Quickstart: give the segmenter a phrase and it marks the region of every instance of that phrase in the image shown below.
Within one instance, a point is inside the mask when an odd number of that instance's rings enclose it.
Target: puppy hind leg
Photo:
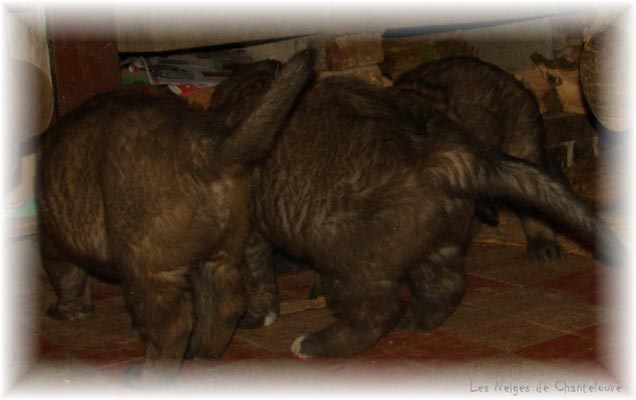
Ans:
[[[68,260],[56,247],[49,238],[44,235],[42,243],[42,263],[43,267],[47,273],[57,296],[57,300],[55,304],[50,305],[47,311],[47,315],[60,320],[73,320],[82,318],[92,313],[94,310],[91,287],[86,270],[80,267],[73,262]]]
[[[512,155],[532,162],[545,172],[566,186],[571,185],[559,167],[554,164],[546,155],[544,145],[540,139],[544,134],[534,120],[530,119],[528,125],[523,129],[519,129],[514,132],[514,138],[504,150]],[[545,223],[520,210],[517,214],[521,222],[525,233],[527,254],[530,260],[540,262],[547,262],[563,258],[565,253],[557,241],[555,232]]]
[[[430,256],[410,269],[408,275],[408,282],[412,296],[411,302],[407,306],[398,324],[399,329],[410,330],[431,330],[441,325],[456,309],[464,294],[466,281],[464,266],[463,251],[457,246],[446,246],[438,249]]]
[[[193,293],[192,299],[195,317],[192,336],[188,350],[188,357],[198,356],[208,358],[215,358],[221,356],[226,349],[236,328],[239,319],[245,310],[245,303],[238,261],[232,259],[224,253],[219,253],[216,257],[194,268],[191,274]]]
[[[564,257],[565,253],[556,240],[556,235],[553,230],[542,222],[528,216],[519,215],[524,231],[526,237],[528,257],[533,261],[542,262],[547,262],[560,259]]]
[[[314,280],[313,285],[308,296],[309,299],[315,299],[319,297],[324,295],[325,291],[319,274],[315,271],[314,272],[313,276]]]
[[[246,302],[246,311],[239,323],[240,328],[255,328],[272,325],[279,315],[278,287],[276,281],[272,261],[272,244],[258,232],[252,231],[249,236],[245,252],[245,263],[242,270]]]
[[[334,323],[321,330],[303,335],[296,339],[292,346],[292,352],[301,358],[351,356],[361,353],[374,345],[379,338],[394,327],[400,315],[400,285],[396,282],[378,279],[370,281],[346,282],[335,280],[333,285],[325,284],[326,297],[336,319]],[[325,278],[324,283],[330,281]]]
[[[127,303],[142,339],[146,342],[146,353],[143,367],[138,371],[140,380],[144,383],[160,383],[164,380],[176,376],[189,341],[192,329],[192,304],[186,289],[188,285],[186,276],[189,266],[180,266],[162,271],[151,271],[140,264],[138,267],[128,265],[121,268],[124,273],[122,277],[122,282]]]

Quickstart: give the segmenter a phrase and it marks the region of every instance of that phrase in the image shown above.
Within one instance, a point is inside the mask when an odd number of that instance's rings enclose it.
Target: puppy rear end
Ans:
[[[246,235],[249,165],[265,155],[310,73],[314,55],[309,51],[295,56],[274,80],[254,112],[235,129],[229,131],[216,116],[190,108],[177,98],[136,95],[107,95],[88,103],[61,121],[47,133],[40,165],[39,198],[43,263],[58,297],[49,314],[62,320],[80,318],[93,310],[87,271],[122,279],[127,303],[147,348],[145,361],[140,373],[142,378],[151,380],[175,374],[189,343],[191,355],[218,356],[223,352],[243,311],[243,296],[239,271]]]

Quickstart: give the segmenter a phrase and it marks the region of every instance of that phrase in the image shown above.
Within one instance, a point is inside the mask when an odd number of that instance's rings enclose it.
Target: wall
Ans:
[[[4,40],[7,47],[8,59],[6,66],[6,88],[4,92],[6,108],[6,125],[3,130],[3,139],[7,144],[3,147],[6,152],[3,162],[5,183],[2,192],[3,211],[8,215],[7,235],[12,237],[35,232],[35,210],[33,202],[34,193],[33,184],[35,169],[35,149],[32,143],[33,138],[47,128],[52,118],[53,108],[51,77],[47,42],[44,5],[37,3],[17,3],[13,6],[7,6],[4,11]]]
[[[2,133],[3,146],[2,168],[4,180],[2,190],[2,248],[0,252],[2,263],[0,270],[2,287],[0,291],[2,308],[0,324],[3,328],[0,359],[2,372],[0,392],[4,393],[25,373],[30,369],[37,359],[38,344],[30,333],[35,322],[34,313],[39,310],[37,286],[34,279],[41,272],[33,268],[39,264],[38,245],[33,235],[35,228],[34,182],[36,159],[33,138],[49,126],[53,111],[53,101],[44,9],[42,4],[35,2],[12,2],[11,4],[3,3],[1,40],[4,47],[2,85],[3,104]]]

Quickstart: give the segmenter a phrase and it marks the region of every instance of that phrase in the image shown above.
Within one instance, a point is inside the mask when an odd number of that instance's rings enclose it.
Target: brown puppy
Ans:
[[[293,343],[292,350],[301,357],[354,355],[368,348],[399,322],[402,327],[430,329],[440,325],[455,309],[465,290],[464,250],[469,241],[475,201],[483,199],[509,199],[512,203],[542,211],[591,244],[598,237],[613,245],[615,237],[567,187],[528,163],[508,156],[476,139],[415,96],[403,96],[347,78],[328,78],[313,85],[302,97],[268,159],[255,170],[252,209],[256,229],[248,244],[247,261],[257,282],[252,287],[259,290],[258,281],[271,272],[270,255],[272,244],[297,257],[312,260],[321,277],[328,303],[336,318],[334,323],[321,331],[304,334]],[[266,315],[276,313],[271,294],[256,291],[249,303],[259,305],[247,312],[251,321],[263,321]],[[400,281],[408,279],[414,298],[405,311],[400,309]],[[219,99],[239,99],[241,94],[221,95]]]
[[[394,82],[394,88],[400,91],[412,91],[418,95],[433,108],[444,114],[485,143],[496,147],[513,156],[530,161],[565,184],[569,184],[559,168],[552,165],[547,157],[543,122],[536,100],[530,91],[512,76],[498,67],[475,58],[457,57],[429,62],[403,74]],[[564,253],[556,241],[554,231],[541,220],[541,216],[533,215],[531,210],[518,210],[526,236],[528,256],[533,260],[545,262],[563,257]],[[497,212],[481,203],[477,213],[485,220],[497,221]]]
[[[93,311],[88,273],[121,279],[132,316],[147,347],[142,379],[175,374],[187,347],[193,356],[216,357],[223,353],[244,310],[244,299],[240,273],[248,224],[249,177],[254,163],[265,156],[308,77],[315,57],[313,51],[305,51],[295,56],[276,76],[256,105],[240,124],[230,129],[214,115],[190,108],[179,98],[126,93],[106,95],[93,100],[67,116],[47,132],[43,144],[39,175],[39,208],[43,263],[59,299],[48,311],[51,316],[62,319],[80,318]]]
[[[537,103],[533,95],[512,76],[498,67],[475,58],[459,57],[429,62],[403,74],[394,83],[394,90],[403,96],[415,94],[432,108],[442,113],[479,139],[512,155],[532,162],[565,184],[569,183],[558,167],[553,167],[546,154],[545,131]],[[531,260],[545,262],[561,258],[565,253],[557,242],[553,230],[543,221],[543,217],[532,210],[517,208],[527,239],[527,251]],[[243,86],[254,81],[268,82],[267,73],[271,78],[276,65],[260,63],[245,68],[243,72],[250,70],[251,77],[242,82]],[[498,223],[497,207],[493,203],[482,201],[476,204],[476,213],[480,220],[493,225]],[[277,264],[283,262],[296,263],[283,254],[275,253]],[[227,114],[233,119],[246,111],[240,107],[233,107],[233,111]],[[319,278],[310,297],[314,297],[321,292]],[[241,93],[242,87],[232,87],[232,93]],[[217,103],[225,103],[227,109],[229,102],[225,99],[218,99]],[[217,95],[226,97],[227,90],[223,90]],[[244,108],[250,102],[242,102]]]

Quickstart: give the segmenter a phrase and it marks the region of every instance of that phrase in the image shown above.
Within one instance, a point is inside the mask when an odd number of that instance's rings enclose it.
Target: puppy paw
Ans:
[[[59,320],[69,320],[69,321],[82,319],[90,315],[94,312],[94,308],[92,306],[79,309],[75,310],[63,310],[55,304],[51,304],[45,313],[50,317]]]
[[[439,307],[437,310],[430,308],[423,309],[419,307],[415,307],[412,302],[406,309],[396,325],[398,329],[406,331],[430,331],[435,329],[442,325],[447,318],[454,312],[455,307]]]
[[[307,335],[305,334],[295,339],[293,343],[292,342],[291,350],[293,354],[302,359],[306,359],[311,358],[313,356],[303,351],[303,343],[306,339]]]
[[[190,342],[184,356],[187,359],[203,359],[212,360],[220,358],[225,352],[229,343],[229,338],[214,338],[202,335],[198,332],[193,332]]]
[[[277,319],[277,314],[273,312],[271,312],[267,314],[267,315],[264,319],[263,325],[264,327],[268,327],[274,324],[274,323]]]
[[[143,390],[163,388],[170,384],[178,374],[179,370],[178,363],[172,363],[172,365],[160,367],[149,368],[147,364],[139,362],[140,363],[135,363],[124,372],[124,384],[132,389]]]
[[[125,370],[123,379],[125,384],[130,387],[139,389],[144,388],[140,378],[141,376],[141,371],[144,363],[138,362],[134,362],[130,367]]]
[[[277,313],[273,311],[269,311],[265,316],[259,316],[252,314],[247,313],[240,319],[238,324],[239,328],[246,329],[257,329],[262,327],[266,327],[270,326],[274,324],[278,317]]]
[[[561,246],[555,241],[550,239],[531,239],[533,240],[528,240],[527,249],[528,256],[531,261],[545,263],[562,259],[565,255],[565,253]]]
[[[238,327],[242,329],[255,329],[260,328],[263,324],[263,318],[252,315],[246,314],[240,319],[238,323]]]
[[[399,321],[397,325],[396,326],[397,329],[405,331],[414,331],[419,330],[417,323],[413,318],[410,318],[406,316],[403,316]]]

